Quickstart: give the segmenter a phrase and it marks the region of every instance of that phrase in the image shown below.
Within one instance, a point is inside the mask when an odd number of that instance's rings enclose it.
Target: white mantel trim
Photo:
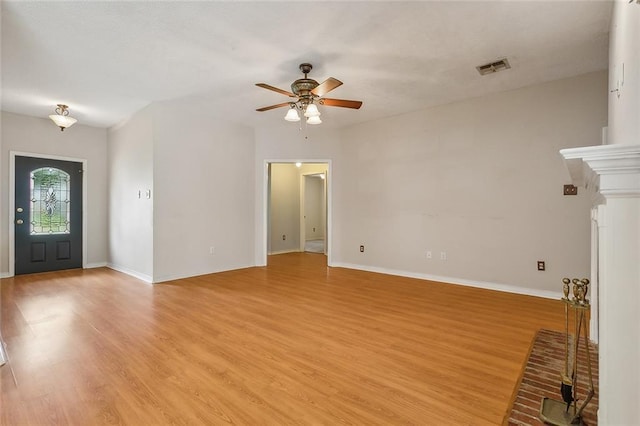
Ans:
[[[640,298],[640,268],[637,260],[640,256],[640,150],[640,144],[630,145],[615,144],[560,150],[575,184],[585,186],[594,196],[594,204],[599,204],[597,208],[592,210],[592,241],[592,262],[598,262],[592,265],[592,302],[592,327],[598,326],[599,350],[599,403],[598,420],[599,424],[614,425],[630,424],[638,415],[637,401],[640,401],[640,372],[637,361],[640,357],[640,314],[637,309]]]
[[[575,186],[581,186],[600,194],[606,198],[615,197],[640,197],[640,144],[616,144],[612,145],[601,145],[560,150]]]

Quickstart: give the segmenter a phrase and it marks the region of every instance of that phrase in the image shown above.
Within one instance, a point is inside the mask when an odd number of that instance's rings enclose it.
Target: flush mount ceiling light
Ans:
[[[283,94],[292,98],[297,98],[297,100],[269,106],[257,109],[258,113],[281,107],[289,106],[290,108],[284,118],[287,121],[296,122],[301,120],[300,113],[304,115],[307,124],[319,124],[323,122],[319,119],[321,114],[317,105],[358,109],[362,106],[362,102],[350,100],[324,98],[324,95],[343,84],[342,82],[334,78],[329,78],[320,84],[315,80],[307,78],[307,74],[312,70],[312,65],[308,63],[303,63],[299,67],[304,74],[304,78],[299,79],[293,82],[291,86],[292,92],[277,88],[264,83],[256,83],[257,86]]]
[[[55,114],[49,115],[49,117],[63,132],[65,128],[70,127],[77,122],[77,119],[69,116],[68,106],[63,104],[57,104],[57,108],[55,110]]]

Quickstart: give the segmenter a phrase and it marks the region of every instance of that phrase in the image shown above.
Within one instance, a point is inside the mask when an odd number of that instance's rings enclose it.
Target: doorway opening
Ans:
[[[266,248],[265,253],[265,265],[267,261],[267,255],[273,255],[296,252],[308,252],[326,256],[330,260],[330,162],[306,161],[304,162],[267,162],[265,213]]]

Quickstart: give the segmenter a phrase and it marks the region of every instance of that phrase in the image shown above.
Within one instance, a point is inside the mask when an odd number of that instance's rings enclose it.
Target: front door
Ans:
[[[75,268],[82,268],[82,163],[31,157],[15,156],[15,275]]]

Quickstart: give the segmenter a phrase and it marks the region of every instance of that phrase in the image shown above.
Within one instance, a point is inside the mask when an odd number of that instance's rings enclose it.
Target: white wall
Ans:
[[[2,138],[1,142],[2,158],[0,196],[0,227],[2,227],[0,253],[0,273],[5,277],[9,270],[8,256],[9,204],[9,171],[10,151],[83,159],[87,159],[87,173],[86,177],[87,189],[87,232],[85,236],[87,247],[87,257],[86,262],[88,267],[105,265],[108,257],[107,248],[107,130],[86,126],[79,123],[62,132],[47,118],[36,118],[2,111]]]
[[[304,215],[305,237],[305,241],[323,239],[324,237],[324,222],[325,218],[324,211],[325,207],[324,198],[325,194],[324,187],[324,179],[312,175],[310,176],[305,176],[304,197]]]
[[[254,266],[254,194],[255,182],[254,131],[250,128],[221,121],[208,113],[206,109],[174,102],[164,102],[154,104],[154,261],[153,281],[158,282],[184,277]]]
[[[299,251],[300,247],[300,178],[299,169],[292,163],[275,163],[271,165],[270,194],[270,221],[269,226],[270,254]]]
[[[560,288],[561,278],[565,276],[589,276],[589,201],[585,194],[569,197],[562,195],[563,184],[571,182],[558,153],[560,148],[598,144],[602,126],[606,126],[606,73],[600,72],[460,102],[353,127],[343,134],[343,163],[350,164],[339,183],[343,196],[335,201],[342,230],[342,254],[340,262],[368,269],[384,269],[401,273],[553,297]],[[546,260],[547,272],[536,271],[536,260]],[[359,244],[365,244],[365,253],[358,252]],[[432,251],[432,259],[426,259],[426,251]],[[446,260],[441,260],[441,251],[446,253]]]
[[[615,0],[610,29],[609,60],[609,90],[620,90],[609,95],[609,130],[608,142],[622,144],[640,144],[640,5],[623,0]]]
[[[109,166],[109,262],[111,267],[135,276],[151,283],[153,276],[153,201],[154,193],[153,170],[153,106],[149,106],[137,113],[125,123],[109,130],[108,134],[109,144],[108,156]],[[147,190],[151,191],[151,199],[146,198]]]
[[[317,207],[312,207],[314,214],[304,210],[305,218],[301,218],[307,225],[309,229],[305,229],[304,240],[319,239],[323,239],[326,246],[331,244],[327,235],[328,192],[329,184],[333,177],[329,173],[328,164],[324,163],[306,163],[301,166],[300,171],[300,175],[317,174],[324,174],[326,180],[321,180],[318,178],[307,178],[307,180],[315,181],[318,187],[317,190],[320,192],[318,202],[321,204]],[[317,229],[313,231],[314,226]],[[306,193],[302,194],[306,197]],[[305,209],[309,208],[305,205]],[[306,189],[302,188],[303,192]]]

